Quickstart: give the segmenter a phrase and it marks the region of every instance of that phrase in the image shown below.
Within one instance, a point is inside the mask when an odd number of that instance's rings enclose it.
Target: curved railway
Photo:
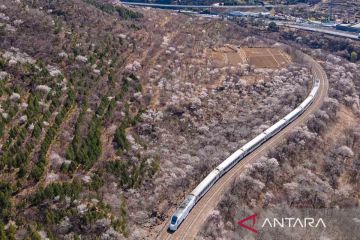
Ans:
[[[266,151],[278,145],[293,128],[304,123],[309,117],[313,113],[320,108],[323,101],[327,95],[328,87],[328,82],[326,74],[319,64],[306,54],[304,58],[310,67],[316,84],[318,79],[318,90],[310,106],[308,106],[306,110],[285,127],[262,144],[263,145],[258,146],[250,153],[215,182],[209,190],[200,198],[187,217],[177,230],[176,232],[172,233],[168,231],[168,221],[166,221],[157,239],[163,240],[172,239],[194,239],[203,224],[210,213],[216,206],[221,199],[222,196],[230,186],[233,179],[243,171],[246,165],[254,161],[266,153]]]

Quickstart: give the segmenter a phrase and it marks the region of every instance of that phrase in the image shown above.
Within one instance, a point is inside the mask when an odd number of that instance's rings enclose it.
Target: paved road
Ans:
[[[262,8],[266,7],[267,8],[289,8],[298,6],[302,6],[300,4],[296,5],[248,5],[220,6],[198,5],[182,5],[160,4],[148,3],[126,2],[121,2],[122,4],[135,6],[150,7],[160,8],[183,9],[193,8],[202,9],[214,8],[235,9],[243,9]],[[336,30],[330,30],[317,27],[306,26],[278,21],[276,21],[278,25],[281,25],[293,28],[300,29],[308,31],[323,33],[341,37],[344,37],[356,40],[360,40],[358,36],[359,35],[344,32]],[[212,17],[214,15],[208,15]],[[206,15],[201,15],[204,16]]]
[[[301,6],[299,5],[272,5],[268,4],[264,5],[231,5],[221,6],[201,5],[183,5],[163,4],[148,3],[128,2],[124,2],[120,1],[122,4],[136,6],[150,7],[165,8],[176,8],[180,9],[193,8],[202,9],[215,8],[236,9],[243,9],[264,8],[287,8],[297,6]]]
[[[170,233],[167,231],[168,221],[165,222],[163,227],[157,238],[158,240],[178,239],[185,240],[194,239],[212,210],[215,209],[224,194],[229,188],[234,180],[245,168],[249,164],[265,154],[268,150],[273,148],[282,143],[289,132],[295,127],[301,125],[308,120],[309,116],[321,107],[323,101],[327,95],[328,89],[328,80],[326,74],[320,65],[314,60],[309,57],[309,62],[312,67],[313,76],[320,79],[320,87],[316,98],[310,107],[297,119],[276,135],[252,153],[245,158],[230,171],[221,178],[217,182],[195,206],[175,233]]]
[[[294,28],[309,31],[323,33],[336,36],[349,38],[351,39],[360,40],[356,34],[353,34],[339,31],[335,30],[331,30],[314,27],[308,26],[295,25],[295,24],[294,24],[283,23],[278,25],[283,25],[292,28]]]

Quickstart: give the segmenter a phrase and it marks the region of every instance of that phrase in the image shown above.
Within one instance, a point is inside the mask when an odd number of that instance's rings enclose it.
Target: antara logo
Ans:
[[[311,218],[299,218],[288,217],[284,218],[274,218],[270,220],[269,218],[265,218],[261,226],[261,228],[267,227],[274,228],[278,227],[281,228],[298,228],[296,227],[305,228],[309,227],[313,228],[316,228],[321,227],[326,228],[326,224],[322,218],[317,219]],[[238,220],[238,225],[254,233],[258,233],[258,230],[254,228],[257,220],[257,214],[254,214],[239,221]],[[251,222],[251,226],[247,224],[244,223],[249,221],[253,221]]]
[[[257,215],[255,214],[252,215],[239,221],[238,222],[238,223],[240,226],[245,228],[246,229],[255,233],[257,233],[257,230],[253,228],[254,227],[256,223],[256,219]],[[247,225],[244,224],[244,222],[250,221],[248,220],[252,220],[252,227],[251,227]]]

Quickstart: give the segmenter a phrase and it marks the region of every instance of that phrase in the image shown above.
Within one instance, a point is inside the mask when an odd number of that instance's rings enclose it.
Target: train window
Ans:
[[[171,220],[171,224],[176,224],[177,218],[176,216],[173,216]]]

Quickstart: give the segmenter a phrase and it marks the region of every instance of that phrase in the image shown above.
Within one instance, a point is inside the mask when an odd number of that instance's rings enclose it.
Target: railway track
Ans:
[[[314,101],[305,112],[281,131],[255,150],[236,165],[232,169],[216,182],[213,186],[202,198],[195,206],[181,225],[176,232],[172,233],[168,232],[167,229],[169,221],[166,221],[161,231],[157,237],[160,240],[166,240],[170,239],[183,240],[194,239],[205,221],[213,209],[215,209],[224,193],[228,190],[234,180],[245,168],[249,164],[265,154],[270,149],[275,147],[284,140],[291,130],[307,121],[311,114],[320,108],[328,92],[328,80],[326,74],[320,65],[315,60],[308,56],[305,56],[306,60],[311,67],[314,78],[318,78],[320,81],[320,86],[319,91]]]

